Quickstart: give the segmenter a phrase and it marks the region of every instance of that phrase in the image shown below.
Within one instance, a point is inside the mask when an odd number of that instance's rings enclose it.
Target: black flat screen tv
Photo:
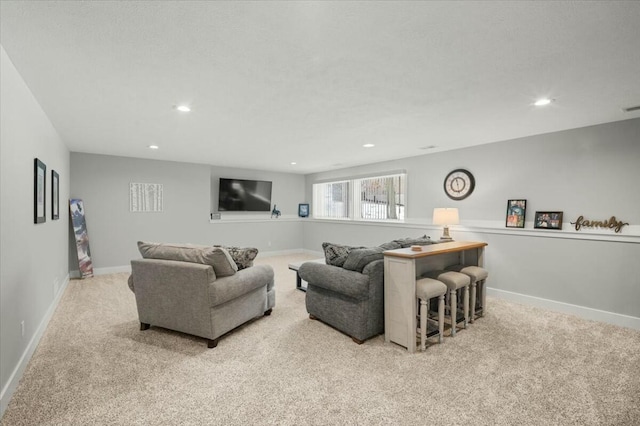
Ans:
[[[220,178],[219,181],[219,192],[218,211],[271,211],[271,202],[272,182],[266,181]]]

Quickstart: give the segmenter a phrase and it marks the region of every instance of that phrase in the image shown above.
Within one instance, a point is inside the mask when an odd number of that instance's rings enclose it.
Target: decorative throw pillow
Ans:
[[[216,277],[223,277],[233,275],[238,270],[237,266],[229,254],[224,248],[186,244],[150,243],[138,241],[138,248],[143,258],[150,259],[156,259],[171,260],[209,265],[213,267]]]
[[[396,242],[400,244],[402,248],[407,248],[412,246],[413,245],[426,245],[433,244],[433,241],[426,235],[422,236],[424,237],[412,238],[407,238],[394,240],[394,242]]]
[[[344,269],[353,270],[353,271],[362,272],[366,265],[376,260],[383,259],[383,249],[379,247],[373,247],[371,248],[353,249],[348,254],[343,266]]]
[[[350,251],[356,249],[365,247],[356,247],[341,245],[330,243],[324,242],[322,245],[325,255],[326,264],[330,265],[342,267],[347,258]]]
[[[245,269],[253,266],[253,261],[256,257],[258,253],[258,249],[250,247],[243,248],[232,246],[226,246],[214,245],[214,247],[221,247],[227,250],[233,260],[237,266],[239,270]]]

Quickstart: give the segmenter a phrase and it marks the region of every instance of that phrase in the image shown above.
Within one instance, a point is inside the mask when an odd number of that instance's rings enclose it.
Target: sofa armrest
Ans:
[[[381,260],[376,260],[367,264],[363,270],[362,274],[369,276],[370,280],[370,285],[379,285],[382,287],[384,283],[384,259],[379,259]]]
[[[241,296],[251,291],[261,287],[266,287],[265,293],[274,287],[274,272],[271,266],[265,265],[256,265],[239,271],[233,275],[225,277],[219,278],[209,286],[209,299],[211,307],[216,306]]]
[[[305,262],[300,267],[298,273],[301,279],[307,281],[309,285],[317,286],[340,294],[361,300],[367,299],[369,292],[369,275],[354,271],[346,270],[340,267],[312,262]]]
[[[156,325],[201,336],[208,336],[210,325],[208,290],[209,286],[216,278],[212,266],[178,261],[150,259],[131,260],[134,292],[138,309],[140,322]]]

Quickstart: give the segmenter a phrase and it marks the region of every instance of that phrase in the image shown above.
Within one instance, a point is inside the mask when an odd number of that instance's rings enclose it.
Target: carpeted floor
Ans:
[[[84,280],[72,280],[2,419],[0,425],[333,425],[337,424],[392,425],[640,425],[640,332],[489,298],[487,315],[443,344],[430,346],[425,353],[409,354],[396,344],[385,344],[381,335],[358,346],[348,337],[323,324],[309,319],[304,306],[305,293],[295,290],[295,273],[287,269],[287,263],[311,258],[305,255],[259,257],[259,262],[271,264],[276,272],[277,301],[272,315],[249,323],[221,339],[217,348],[208,350],[203,339],[156,328],[140,332],[134,297],[126,285],[127,274],[115,274]]]

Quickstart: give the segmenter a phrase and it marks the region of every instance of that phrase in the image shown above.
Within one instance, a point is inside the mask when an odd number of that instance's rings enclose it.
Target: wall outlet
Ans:
[[[268,241],[268,246],[271,247],[271,241]]]
[[[21,336],[24,337],[25,335],[25,324],[24,320],[20,322],[21,326]]]

